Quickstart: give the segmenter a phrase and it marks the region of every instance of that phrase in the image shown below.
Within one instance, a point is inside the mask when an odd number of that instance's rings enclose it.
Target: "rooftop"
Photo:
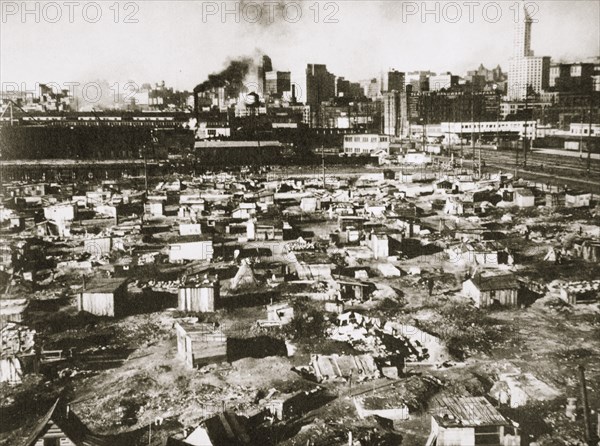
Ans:
[[[433,416],[440,425],[447,428],[458,427],[501,426],[502,425],[508,425],[508,421],[495,409],[487,399],[483,397],[461,396],[444,396],[435,399],[434,413]]]
[[[118,289],[126,283],[126,279],[122,278],[111,278],[107,279],[95,279],[86,285],[83,291],[85,293],[114,293]]]
[[[196,141],[194,147],[197,148],[249,148],[272,147],[280,147],[281,143],[278,141]]]
[[[513,274],[491,275],[486,275],[479,273],[470,279],[480,291],[504,290],[509,289],[516,289],[520,287],[516,278]]]

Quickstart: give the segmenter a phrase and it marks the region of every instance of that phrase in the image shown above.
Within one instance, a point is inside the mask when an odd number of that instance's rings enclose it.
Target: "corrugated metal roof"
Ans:
[[[508,425],[509,423],[491,404],[485,397],[459,396],[443,396],[434,399],[434,416],[440,425],[447,427],[462,427],[469,426],[473,427],[482,426],[495,426]]]

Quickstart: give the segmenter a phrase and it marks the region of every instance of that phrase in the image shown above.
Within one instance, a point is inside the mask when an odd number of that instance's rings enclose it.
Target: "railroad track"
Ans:
[[[600,193],[600,161],[592,158],[589,173],[587,169],[587,158],[582,159],[542,153],[530,152],[527,158],[527,168],[523,164],[524,159],[521,152],[519,159],[518,175],[527,179],[537,180],[562,186],[566,185],[570,187],[583,188],[591,192]],[[505,152],[481,149],[481,158],[484,172],[494,169],[501,169],[508,172],[514,172],[516,167],[516,153],[507,151]],[[464,159],[463,164],[470,167],[478,163],[478,147],[475,151],[476,159]],[[464,150],[463,154],[473,154],[472,149]],[[449,159],[447,156],[442,158]]]
[[[563,156],[536,152],[529,152],[527,156],[527,163],[529,167],[541,168],[543,164],[544,170],[549,169],[571,170],[576,172],[587,173],[587,155],[581,158]],[[487,164],[491,162],[499,163],[516,166],[516,155],[514,151],[497,151],[482,149],[481,154],[482,161]],[[596,159],[592,159],[590,165],[590,174],[600,174],[600,161]],[[519,155],[519,163],[521,167],[524,162],[524,157],[521,152]],[[465,154],[472,154],[472,148],[464,151]],[[479,149],[475,149],[475,160],[477,160]]]

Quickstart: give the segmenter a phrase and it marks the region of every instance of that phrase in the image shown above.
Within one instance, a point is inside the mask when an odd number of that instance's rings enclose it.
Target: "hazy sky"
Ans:
[[[334,2],[307,0],[290,1],[267,4],[261,0],[226,1],[146,0],[131,2],[98,1],[50,2],[26,2],[30,13],[22,16],[24,3],[0,0],[2,11],[0,26],[0,81],[33,84],[37,81],[61,83],[99,79],[122,82],[132,79],[139,83],[165,80],[167,84],[182,89],[190,89],[205,79],[207,74],[222,69],[228,58],[263,53],[270,55],[275,69],[292,71],[292,80],[302,85],[306,63],[326,63],[333,73],[355,81],[371,77],[391,67],[404,71],[418,70],[449,71],[460,74],[482,63],[488,67],[500,65],[507,71],[512,48],[516,0],[437,2],[343,0]],[[530,9],[537,22],[533,26],[532,47],[537,55],[549,55],[555,60],[577,60],[600,55],[600,1],[544,0],[531,3]],[[225,8],[240,11],[238,24],[235,14],[221,15]],[[263,6],[261,19],[256,21],[259,6]],[[431,12],[423,16],[425,8]]]

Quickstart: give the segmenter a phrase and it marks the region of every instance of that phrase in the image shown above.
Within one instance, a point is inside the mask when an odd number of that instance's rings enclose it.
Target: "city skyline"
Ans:
[[[308,63],[324,63],[334,75],[354,81],[377,76],[379,72],[392,68],[402,71],[427,70],[464,74],[482,64],[488,67],[501,66],[507,72],[513,49],[513,28],[517,2],[500,2],[500,10],[490,2],[479,2],[471,12],[464,4],[457,2],[458,8],[448,6],[451,2],[404,2],[287,2],[287,21],[283,20],[283,12],[276,9],[271,23],[263,17],[256,23],[248,23],[252,9],[240,9],[239,24],[234,14],[222,16],[221,3],[184,1],[171,4],[168,11],[160,7],[163,1],[143,1],[128,9],[132,3],[120,3],[120,10],[109,9],[108,3],[101,3],[102,18],[95,23],[84,20],[82,13],[75,10],[70,24],[67,10],[54,10],[44,1],[38,13],[33,10],[23,17],[23,11],[2,7],[0,81],[25,83],[29,89],[36,82],[83,82],[100,79],[116,82],[135,81],[139,83],[165,80],[168,85],[189,90],[213,72],[220,71],[229,59],[267,54],[273,58],[275,70],[291,71],[291,80],[302,87],[305,83],[304,72]],[[598,31],[596,19],[600,13],[599,3],[590,1],[562,2],[530,2],[534,23],[530,44],[536,55],[548,55],[555,61],[578,61],[598,56]],[[261,5],[245,1],[241,3],[230,2],[228,7],[248,8],[248,4]],[[61,12],[59,23],[47,23],[49,19]],[[303,15],[293,24],[293,13]],[[464,51],[465,45],[472,46],[472,51]],[[127,18],[139,23],[125,23]]]

